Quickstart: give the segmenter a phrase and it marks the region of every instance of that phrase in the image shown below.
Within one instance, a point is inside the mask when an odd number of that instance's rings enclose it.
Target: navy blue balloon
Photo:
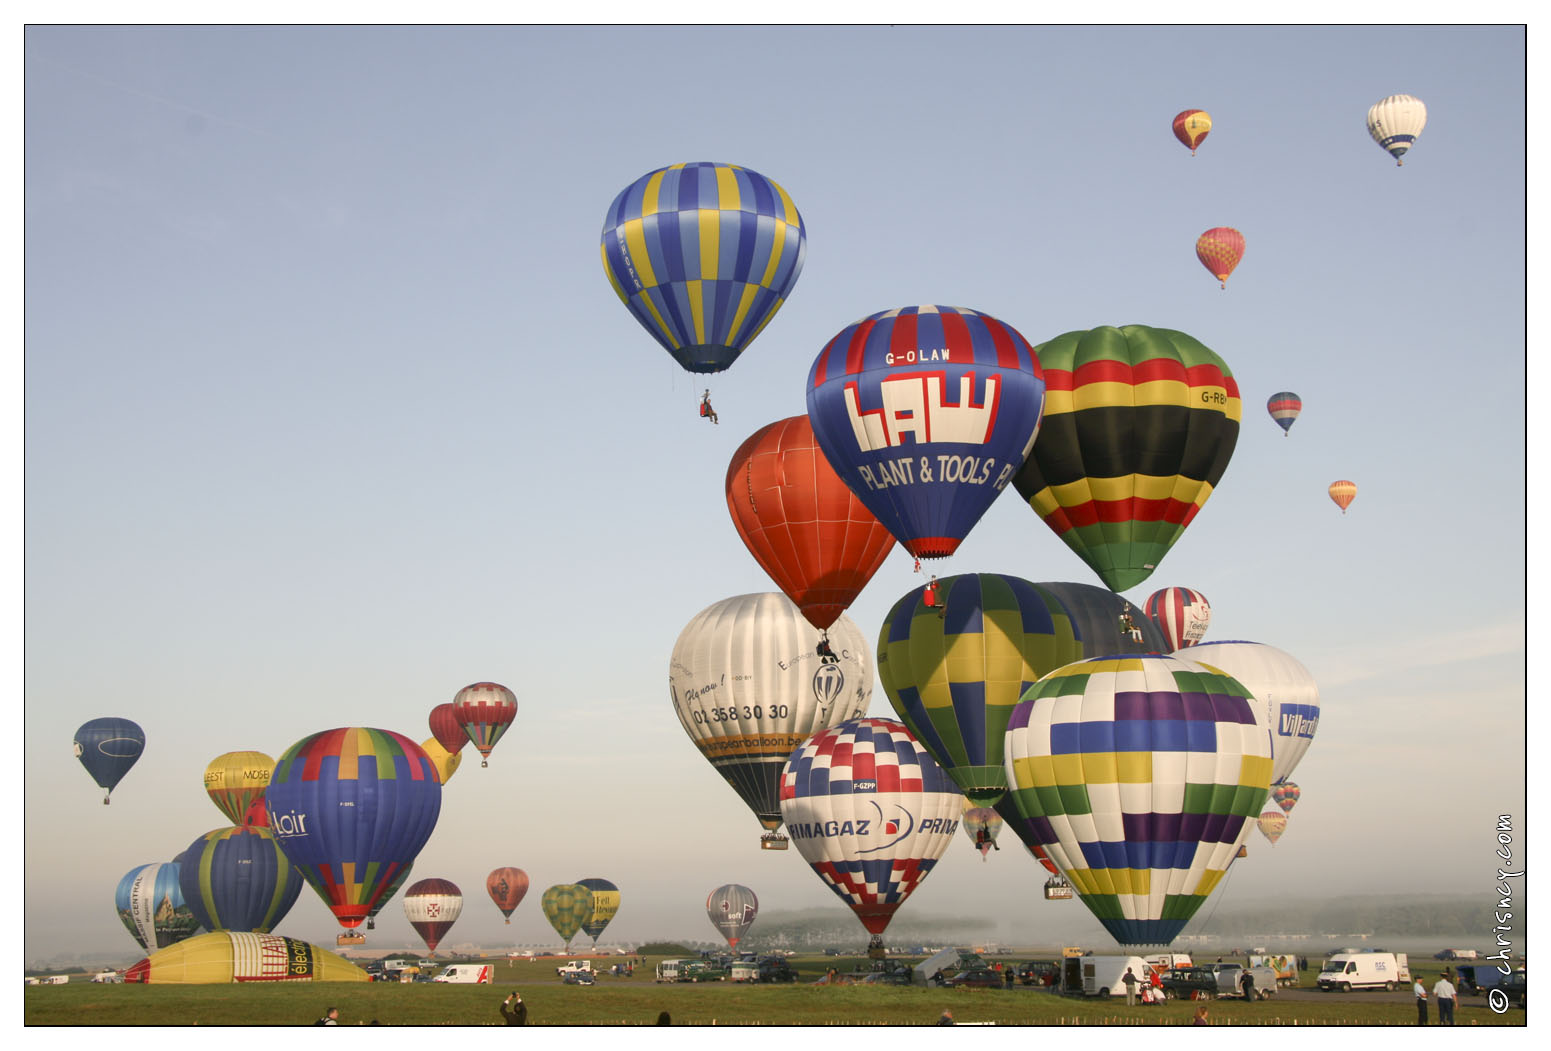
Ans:
[[[134,765],[144,751],[145,737],[143,730],[133,721],[116,717],[106,717],[92,720],[79,727],[74,738],[74,753],[97,784],[105,790],[104,804],[109,804],[111,791]]]
[[[300,871],[291,864],[268,829],[255,826],[238,826],[214,830],[195,840],[179,858],[179,885],[184,899],[201,925],[210,931],[223,930],[243,932],[268,933],[283,919],[298,897],[304,884]]]

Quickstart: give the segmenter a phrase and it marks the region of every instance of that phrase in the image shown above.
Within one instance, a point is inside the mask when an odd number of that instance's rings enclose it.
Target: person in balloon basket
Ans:
[[[822,663],[838,663],[839,659],[834,653],[831,645],[826,635],[823,635],[817,645],[817,654],[820,658]]]
[[[999,851],[999,847],[991,837],[988,829],[983,828],[976,832],[975,844],[977,848],[982,848],[988,845],[993,849]]]
[[[525,1026],[528,1010],[519,993],[513,991],[500,1006],[500,1012],[508,1025]]]
[[[718,417],[709,400],[709,390],[705,389],[699,411],[700,416],[708,419],[714,424],[719,423]]]

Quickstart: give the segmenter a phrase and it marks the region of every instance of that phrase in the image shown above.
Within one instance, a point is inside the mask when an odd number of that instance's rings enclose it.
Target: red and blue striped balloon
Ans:
[[[1283,428],[1285,437],[1300,413],[1302,402],[1298,395],[1289,391],[1283,391],[1272,395],[1267,401],[1267,410],[1275,422]]]
[[[1199,591],[1181,587],[1171,587],[1154,592],[1147,598],[1143,610],[1147,618],[1153,621],[1163,633],[1170,651],[1175,651],[1198,644],[1202,641],[1210,624],[1211,610],[1209,602]]]

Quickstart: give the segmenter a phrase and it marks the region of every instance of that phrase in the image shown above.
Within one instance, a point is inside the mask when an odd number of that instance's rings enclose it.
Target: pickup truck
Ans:
[[[581,960],[577,961],[570,961],[564,965],[556,968],[557,975],[563,978],[569,974],[574,974],[581,972],[593,973],[593,968],[590,960]]]

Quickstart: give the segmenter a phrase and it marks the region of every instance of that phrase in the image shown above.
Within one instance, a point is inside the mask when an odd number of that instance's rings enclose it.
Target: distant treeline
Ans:
[[[1452,895],[1435,897],[1350,896],[1323,900],[1317,899],[1279,900],[1272,909],[1218,911],[1203,929],[1187,928],[1187,933],[1235,935],[1241,933],[1289,934],[1294,933],[1328,934],[1369,933],[1378,936],[1401,937],[1459,936],[1479,940],[1491,936],[1497,921],[1494,916],[1497,899],[1475,894],[1469,897]],[[1523,932],[1524,901],[1522,885],[1517,887],[1511,923],[1517,931]]]

